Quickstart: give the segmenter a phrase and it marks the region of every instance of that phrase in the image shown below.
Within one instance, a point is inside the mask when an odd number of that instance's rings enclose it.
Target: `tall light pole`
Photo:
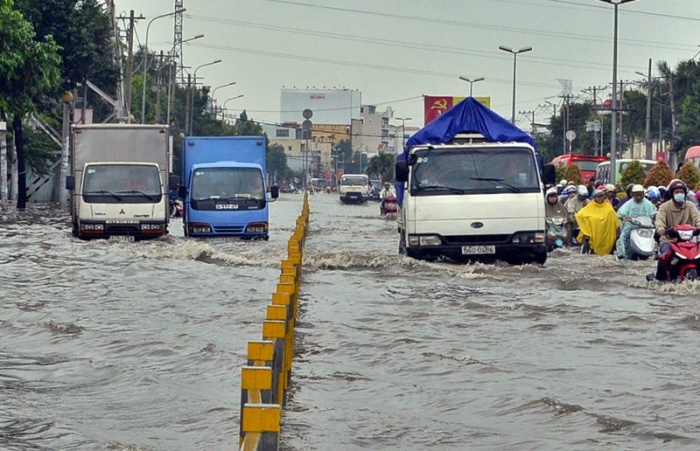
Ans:
[[[173,62],[169,63],[168,82],[167,109],[166,120],[166,124],[170,125],[171,110],[172,84],[172,70]],[[182,41],[180,43],[184,43],[199,39],[204,37],[204,34],[200,34]],[[176,43],[174,43],[170,53],[171,56],[173,54]]]
[[[189,127],[188,134],[191,135],[193,127],[194,107],[194,88],[191,88],[190,95],[190,114]],[[212,65],[220,63],[222,60],[219,59],[214,61],[197,66],[194,71],[193,76],[194,81],[193,82],[196,88],[197,80],[197,71],[201,68]]]
[[[473,79],[467,78],[468,77],[459,76],[459,80],[460,79],[469,83],[470,83],[470,90],[469,97],[472,97],[473,89],[473,84],[477,82],[485,80],[485,78],[481,77]]]
[[[511,123],[515,124],[515,116],[516,94],[516,76],[517,56],[518,54],[528,52],[532,50],[532,47],[525,47],[515,51],[509,47],[503,46],[499,46],[500,50],[513,54],[513,77],[512,100],[512,106]]]
[[[614,5],[614,26],[613,49],[612,87],[612,103],[611,126],[610,166],[610,183],[615,184],[616,180],[617,136],[617,115],[618,111],[617,94],[617,47],[618,25],[618,5],[631,2],[635,0],[598,0]]]
[[[141,124],[145,123],[146,95],[147,76],[147,72],[148,46],[148,42],[150,27],[153,22],[154,21],[160,18],[171,16],[185,11],[187,8],[180,8],[169,13],[160,15],[155,17],[148,22],[147,27],[144,44],[143,51],[144,52],[143,59],[143,77],[142,84],[143,82],[142,97]]]
[[[640,72],[636,72],[636,74],[641,75],[647,78],[647,94],[646,117],[645,141],[646,145],[645,156],[648,160],[652,159],[651,126],[651,108],[652,86],[652,80],[651,71],[652,59],[650,58],[648,62],[648,74],[644,74]]]
[[[402,150],[405,144],[405,121],[409,120],[409,121],[413,119],[410,117],[403,118],[397,117],[396,116],[396,120],[398,120],[402,121],[402,146]]]
[[[222,111],[224,111],[226,110],[226,105],[229,101],[234,100],[240,98],[244,96],[244,94],[240,94],[240,95],[233,97],[230,98],[224,101],[222,109]],[[222,118],[223,116],[223,112],[222,113]]]
[[[216,114],[216,109],[214,105],[215,103],[215,98],[214,96],[216,91],[221,88],[231,86],[236,84],[236,82],[234,81],[216,87],[212,90],[210,95],[212,103],[212,109],[214,116],[214,120],[216,120],[217,112]]]

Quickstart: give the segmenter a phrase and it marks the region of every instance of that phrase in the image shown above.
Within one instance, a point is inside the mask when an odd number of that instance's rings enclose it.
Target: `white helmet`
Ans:
[[[578,196],[584,197],[588,197],[589,196],[588,189],[583,185],[579,185],[577,188],[577,192]]]
[[[566,179],[562,179],[559,184],[559,185],[563,187],[567,185],[568,181]]]
[[[644,188],[643,186],[639,184],[635,184],[631,189],[630,193],[644,193]]]
[[[558,196],[558,190],[555,188],[549,188],[546,193],[546,197],[553,196]]]

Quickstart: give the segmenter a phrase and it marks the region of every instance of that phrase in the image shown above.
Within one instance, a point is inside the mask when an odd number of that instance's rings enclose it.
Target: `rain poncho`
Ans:
[[[583,236],[588,236],[591,249],[596,255],[605,255],[610,254],[617,238],[616,233],[619,226],[619,220],[614,209],[608,200],[601,203],[591,202],[577,213],[576,217],[580,230],[578,238],[579,243],[583,241]]]
[[[656,207],[648,200],[644,198],[639,203],[634,199],[630,199],[619,208],[617,215],[621,218],[626,216],[634,218],[641,217],[647,217],[651,218],[656,212]],[[630,238],[630,233],[634,225],[628,221],[623,221],[621,227],[621,232],[616,244],[616,251],[618,256],[622,258],[629,258],[628,254]]]

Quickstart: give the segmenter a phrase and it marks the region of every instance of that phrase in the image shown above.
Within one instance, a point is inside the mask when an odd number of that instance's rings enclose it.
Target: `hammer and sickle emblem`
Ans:
[[[437,99],[431,107],[431,110],[437,109],[440,110],[446,110],[447,108],[447,100],[445,99]]]

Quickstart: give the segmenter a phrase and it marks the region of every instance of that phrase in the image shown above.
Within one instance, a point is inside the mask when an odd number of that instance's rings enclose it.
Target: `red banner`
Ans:
[[[465,97],[443,96],[424,96],[424,125],[426,125],[438,117],[450,108],[465,99]],[[478,101],[490,108],[490,97],[473,97]]]

